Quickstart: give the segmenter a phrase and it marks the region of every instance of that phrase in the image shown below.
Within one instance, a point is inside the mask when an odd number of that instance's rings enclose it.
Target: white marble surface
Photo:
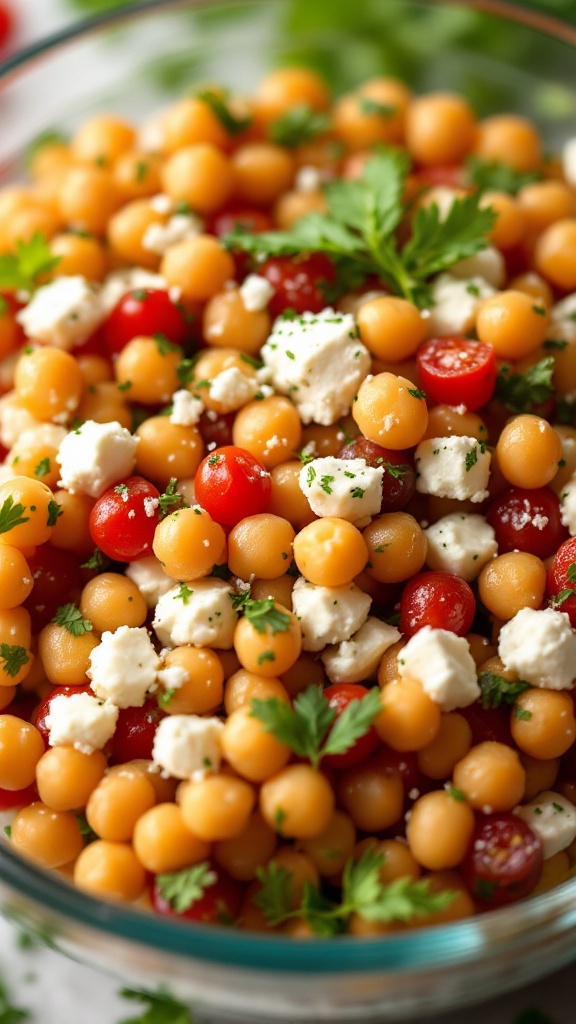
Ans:
[[[18,934],[12,925],[0,920],[0,977],[6,984],[13,1003],[31,1012],[30,1024],[113,1024],[137,1016],[139,1011],[137,1003],[129,1003],[119,997],[120,982],[90,968],[78,964],[51,950],[38,946],[24,951],[18,944]],[[536,1007],[550,1016],[550,1024],[573,1024],[576,1020],[576,965],[523,990],[475,1008],[444,1014],[439,1019],[445,1024],[516,1024],[524,1010]],[[63,0],[10,0],[19,15],[18,44],[24,45],[63,26],[73,18],[73,12]]]

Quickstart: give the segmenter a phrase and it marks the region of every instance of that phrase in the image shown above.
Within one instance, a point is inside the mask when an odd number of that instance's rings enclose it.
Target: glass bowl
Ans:
[[[465,93],[480,114],[512,109],[534,118],[552,150],[576,128],[575,28],[544,16],[490,0],[451,3],[393,0],[257,0],[246,2],[170,1],[147,3],[71,28],[15,57],[0,68],[0,186],[16,180],[24,171],[28,146],[42,132],[54,129],[69,131],[95,110],[108,109],[141,121],[195,82],[223,82],[241,90],[252,87],[265,70],[282,60],[313,63],[340,90],[376,73],[398,73],[418,90],[441,88]],[[62,878],[33,867],[0,842],[0,911],[74,958],[92,963],[129,983],[150,990],[164,985],[178,998],[193,1005],[199,1020],[290,1022],[397,1021],[475,1002],[528,983],[576,958],[576,878],[547,893],[504,909],[453,924],[375,939],[343,938],[310,942],[177,922],[127,906],[98,901],[76,890]]]

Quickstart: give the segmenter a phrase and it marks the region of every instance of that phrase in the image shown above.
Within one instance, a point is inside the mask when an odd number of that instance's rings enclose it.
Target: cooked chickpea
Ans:
[[[16,365],[15,386],[19,401],[36,419],[60,422],[61,417],[69,420],[79,404],[84,386],[82,374],[74,357],[70,353],[47,346],[30,350],[30,354],[23,354]]]
[[[518,360],[538,348],[546,339],[549,321],[546,307],[534,301],[532,297],[522,292],[509,290],[497,293],[483,302],[477,315],[476,326],[479,339],[492,346],[498,356],[504,359]]]
[[[224,705],[228,716],[238,709],[245,706],[250,707],[253,699],[267,700],[273,698],[280,700],[285,703],[289,703],[289,696],[286,688],[280,680],[274,677],[269,677],[250,672],[242,667],[227,678],[224,694]],[[295,662],[295,666],[289,671],[293,671],[298,662]]]
[[[341,810],[336,809],[323,832],[319,835],[312,838],[300,840],[300,846],[304,853],[311,859],[321,877],[328,877],[337,876],[344,868],[347,862],[352,858],[356,841],[356,828],[351,818]]]
[[[403,139],[406,115],[411,99],[411,93],[403,83],[396,79],[381,77],[368,80],[355,92],[346,94],[336,101],[333,111],[333,130],[337,137],[352,151],[362,151],[378,143],[400,143]]]
[[[530,801],[540,793],[546,791],[553,790],[557,779],[561,763],[559,757],[544,759],[535,758],[524,752],[520,752],[520,761],[526,774],[524,794],[522,802]]]
[[[166,802],[151,807],[140,816],[134,825],[133,846],[138,860],[146,870],[154,873],[173,872],[203,861],[209,856],[210,846],[187,827],[180,807],[176,803]]]
[[[266,730],[262,722],[254,716],[250,705],[244,705],[231,712],[226,719],[220,739],[220,744],[223,756],[238,774],[252,782],[262,782],[269,778],[285,766],[291,755],[291,749],[276,738],[274,734]]]
[[[478,414],[467,410],[463,411],[458,407],[448,406],[440,403],[429,410],[428,424],[423,439],[439,437],[455,436],[474,437],[481,441],[486,441],[488,436],[486,425]]]
[[[106,233],[111,253],[114,257],[122,261],[139,265],[153,270],[158,266],[160,259],[159,255],[148,248],[146,242],[146,236],[149,228],[155,225],[160,225],[164,223],[164,218],[155,210],[147,199],[135,199],[121,207],[108,221]]]
[[[558,464],[562,457],[562,449],[560,439],[551,425],[541,417],[529,414],[524,414],[516,417],[503,428],[496,446],[496,451],[499,468],[506,479],[514,486],[531,489],[545,486],[552,481],[558,469]]]
[[[418,863],[429,870],[438,870],[455,867],[462,861],[468,847],[475,824],[474,812],[466,801],[458,800],[444,790],[438,790],[426,794],[418,799],[412,807],[406,831],[409,848]]]
[[[225,540],[225,535],[221,526],[213,520],[204,509],[185,508],[169,514],[157,525],[153,543],[154,552],[167,574],[178,580],[188,581],[208,575],[213,565],[221,563]]]
[[[290,400],[279,395],[275,395],[248,403],[237,414],[232,428],[233,444],[246,449],[254,455],[270,470],[292,457],[300,449],[302,428],[298,412]]]
[[[340,772],[337,785],[337,793],[339,802],[348,813],[357,828],[369,833],[379,832],[396,824],[402,816],[404,803],[404,787],[399,774],[393,771],[380,768],[376,765],[365,763]]]
[[[409,379],[388,372],[384,372],[364,381],[361,385],[352,407],[352,414],[362,433],[370,440],[394,450],[403,450],[417,445],[424,435],[427,426],[428,416],[426,401]]]
[[[160,192],[161,188],[161,159],[159,154],[132,150],[120,155],[116,160],[113,167],[113,176],[116,185],[126,200],[150,197]]]
[[[105,168],[88,165],[74,166],[63,175],[59,195],[60,212],[66,224],[82,229],[99,236],[105,233],[110,218],[121,205],[122,196],[115,182],[111,171]]]
[[[412,515],[404,512],[394,512],[381,515],[375,518],[362,534],[367,547],[369,563],[366,571],[371,578],[383,583],[394,583],[409,579],[423,567],[426,558],[427,542],[422,529]]]
[[[381,689],[381,702],[382,708],[375,720],[374,725],[381,739],[394,750],[405,751],[420,750],[434,740],[440,728],[441,714],[439,706],[428,695],[417,680],[406,678],[393,680]]]
[[[280,118],[285,112],[298,105],[305,105],[317,111],[327,110],[330,103],[330,96],[326,85],[317,72],[305,67],[289,66],[272,70],[260,80],[254,98],[258,115],[268,122]]]
[[[302,465],[299,461],[290,460],[281,463],[273,468],[271,472],[272,493],[268,508],[269,512],[287,519],[296,529],[300,529],[317,518],[311,509],[308,501],[299,485],[299,478]]]
[[[184,822],[199,838],[207,842],[229,839],[237,836],[245,830],[256,801],[256,794],[253,786],[244,780],[230,775],[208,775],[201,781],[183,783],[179,788],[177,797]]]
[[[233,165],[227,156],[215,145],[208,143],[199,143],[181,148],[168,158],[161,170],[162,188],[175,202],[184,201],[201,214],[207,214],[221,208],[230,196],[235,183]]]
[[[107,270],[107,257],[102,243],[96,238],[70,232],[57,235],[51,239],[50,246],[51,255],[59,259],[59,264],[51,271],[55,277],[81,275],[92,281],[101,281]]]
[[[455,787],[464,793],[471,807],[485,813],[511,810],[522,800],[525,787],[526,774],[516,751],[505,744],[493,741],[485,741],[473,746],[454,767],[453,778]]]
[[[41,734],[33,725],[9,714],[0,714],[0,788],[11,791],[15,791],[26,788],[34,782],[37,765],[44,752],[44,744]]]
[[[86,495],[80,494],[71,494],[67,491],[59,490],[54,492],[54,499],[62,510],[54,526],[50,540],[51,545],[57,549],[69,551],[81,556],[87,556],[93,552],[94,545],[89,528],[89,519],[91,510],[94,504],[94,499]]]
[[[1,544],[0,549],[0,610],[13,609],[24,603],[32,590],[34,582],[28,563],[20,550],[7,544]]]
[[[411,302],[390,296],[386,296],[363,303],[357,313],[357,321],[362,342],[375,357],[393,362],[399,362],[414,355],[421,344],[427,337],[428,332],[426,321],[422,316],[419,309]]]
[[[250,580],[253,576],[272,580],[286,572],[292,561],[292,548],[295,532],[288,520],[269,513],[262,513],[242,519],[231,531],[228,537],[228,565],[233,574],[245,580]]]
[[[100,166],[108,165],[132,147],[135,137],[135,130],[131,125],[117,117],[109,114],[98,114],[84,121],[74,134],[70,146],[74,160],[84,163],[94,163]]]
[[[162,148],[168,155],[188,146],[199,144],[211,144],[220,148],[225,148],[228,143],[228,136],[220,121],[209,105],[198,97],[186,97],[171,105],[164,113],[161,122]]]
[[[466,718],[458,712],[450,712],[441,714],[439,729],[433,739],[425,746],[418,750],[418,767],[424,776],[437,780],[446,779],[450,777],[456,764],[464,758],[472,744],[472,730]]]
[[[286,767],[263,783],[260,792],[260,811],[269,826],[286,838],[308,839],[320,835],[328,825],[334,811],[334,793],[326,777],[307,764],[293,764]]]
[[[19,853],[45,868],[57,868],[75,860],[84,848],[84,841],[75,815],[68,812],[59,812],[47,807],[41,801],[36,801],[18,811],[11,827],[11,844]]]
[[[490,208],[497,215],[496,220],[488,235],[491,244],[503,252],[509,251],[523,241],[528,229],[527,217],[516,198],[505,192],[488,190],[483,193],[480,203],[481,208]]]
[[[266,579],[258,578],[253,579],[251,585],[251,595],[254,600],[264,600],[270,597],[277,603],[285,607],[290,611],[293,610],[292,603],[292,593],[295,581],[294,577],[287,574],[270,580]]]
[[[532,688],[523,692],[516,698],[515,707],[511,713],[510,726],[513,739],[522,752],[540,760],[547,760],[561,756],[571,747],[576,737],[576,724],[572,699],[569,693],[544,689]]]
[[[91,895],[132,902],[142,894],[146,885],[146,874],[135,853],[129,844],[104,840],[97,840],[85,847],[74,865],[74,884]]]
[[[114,370],[119,387],[129,385],[130,400],[147,405],[156,405],[169,402],[172,395],[179,387],[177,369],[182,357],[182,350],[165,347],[162,339],[141,336],[132,339],[123,349],[116,360]]]
[[[256,810],[251,815],[243,831],[238,835],[230,839],[220,841],[214,844],[214,859],[233,878],[245,882],[255,880],[258,869],[265,867],[273,856],[277,848],[278,840],[274,831],[264,820],[260,812]]]
[[[270,334],[271,319],[266,310],[247,310],[239,290],[231,288],[216,294],[209,300],[203,311],[202,326],[204,338],[211,345],[217,347],[230,347],[252,356],[257,356],[262,346]]]
[[[548,281],[554,286],[566,291],[572,291],[576,286],[576,218],[572,217],[557,221],[546,228],[538,238],[534,254],[534,262],[536,270]]]
[[[175,687],[171,687],[169,682],[164,684],[170,697],[164,704],[164,710],[171,714],[203,714],[216,710],[222,702],[223,694],[224,671],[221,659],[215,652],[207,648],[199,648],[184,646],[168,651],[163,660],[163,670],[177,670],[183,680]]]
[[[234,636],[234,647],[242,665],[247,671],[265,676],[277,676],[289,670],[300,655],[302,646],[302,637],[300,625],[295,615],[280,606],[275,606],[276,612],[283,616],[282,627],[278,628],[265,622],[265,627],[262,632],[262,622],[258,622],[258,629],[247,616],[243,616],[236,625]]]
[[[320,586],[334,587],[350,583],[364,568],[368,559],[368,551],[366,543],[360,531],[354,526],[346,521],[332,517],[324,517],[305,526],[296,536],[294,542],[294,559],[299,570],[306,579]]]
[[[511,619],[521,608],[528,607],[536,609],[541,607],[544,597],[546,585],[546,569],[541,559],[527,552],[514,551],[498,556],[490,561],[481,571],[478,582],[480,599],[489,612],[505,622]]]
[[[291,186],[295,171],[294,158],[288,150],[269,142],[245,143],[236,149],[231,158],[231,164],[234,177],[234,189],[237,199],[260,206],[269,206]]]
[[[156,794],[152,784],[143,773],[137,770],[131,770],[129,766],[123,766],[121,770],[105,776],[92,791],[87,801],[85,813],[88,824],[100,838],[115,841],[130,841],[138,818],[156,804]]]
[[[147,613],[147,604],[135,584],[127,577],[119,573],[111,572],[103,572],[91,579],[84,587],[81,595],[79,607],[83,617],[91,622],[94,630],[101,635],[105,630],[114,631],[121,626],[137,627],[144,624]]]
[[[200,235],[195,238],[175,244],[168,249],[160,265],[160,272],[170,287],[177,287],[181,289],[183,299],[195,302],[205,302],[221,291],[226,282],[234,278],[235,267],[232,257],[226,252],[215,238],[209,235]]]
[[[52,622],[42,629],[38,639],[38,651],[48,680],[54,685],[81,685],[88,681],[86,674],[90,663],[90,654],[99,642],[93,631],[86,631],[79,635],[73,635],[65,626]]]
[[[66,811],[84,808],[91,794],[102,778],[106,769],[106,759],[102,751],[96,750],[89,754],[83,753],[68,745],[50,747],[40,758],[36,767],[36,782],[41,800],[54,811]]]
[[[405,130],[407,147],[416,162],[426,165],[458,163],[473,148],[475,133],[475,119],[471,108],[464,98],[451,93],[431,93],[412,99],[407,109]]]
[[[7,544],[20,549],[43,544],[50,539],[55,521],[54,515],[55,511],[52,492],[48,486],[38,480],[22,476],[16,476],[0,485],[0,508],[8,498],[12,500],[12,510],[17,506],[23,506],[13,526],[1,534],[0,543]]]
[[[526,171],[538,169],[542,158],[542,149],[540,137],[535,126],[527,119],[515,114],[497,114],[480,121],[477,126],[474,148],[476,154],[484,161],[495,161],[507,164],[518,171]]]

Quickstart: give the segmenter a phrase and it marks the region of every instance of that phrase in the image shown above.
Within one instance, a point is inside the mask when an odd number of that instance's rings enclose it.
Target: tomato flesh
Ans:
[[[318,313],[328,306],[327,289],[334,285],[336,277],[335,266],[322,252],[300,258],[287,256],[270,258],[259,267],[259,274],[267,279],[276,292],[270,301],[268,308],[272,317],[280,316],[286,309],[294,310],[298,315],[307,312]]]
[[[552,599],[551,603],[561,611],[569,616],[572,627],[576,629],[576,537],[571,537],[562,544],[557,551],[547,576],[547,586],[549,595]],[[574,591],[574,596],[568,596],[567,591]]]
[[[150,482],[141,477],[132,476],[105,491],[95,503],[90,514],[89,524],[90,532],[95,544],[110,558],[123,562],[130,562],[144,557],[152,552],[152,543],[156,526],[160,519],[158,500],[160,493]]]
[[[118,355],[134,337],[152,337],[156,334],[163,334],[172,344],[183,345],[189,332],[189,328],[184,311],[171,300],[168,292],[159,289],[144,288],[131,290],[121,298],[108,317],[104,329],[105,344],[111,356]]]
[[[111,763],[116,764],[138,759],[151,760],[155,734],[159,723],[166,715],[159,707],[156,699],[152,698],[145,701],[143,707],[132,707],[120,709],[114,734],[110,742],[111,752]]]
[[[321,760],[324,768],[338,770],[346,768],[358,763],[374,752],[380,744],[379,736],[372,725],[367,732],[357,740],[351,748],[342,754],[328,754]],[[336,713],[335,721],[349,705],[353,700],[361,700],[371,691],[365,687],[357,684],[339,683],[325,688],[324,695],[329,705]]]
[[[200,505],[221,525],[232,527],[246,517],[264,512],[269,504],[271,496],[271,482],[270,475],[260,461],[248,451],[237,446],[225,446],[216,450],[199,464],[195,480],[195,495]]]
[[[475,597],[469,585],[455,574],[446,571],[438,570],[418,574],[406,583],[400,602],[400,628],[403,634],[410,637],[426,625],[450,631],[464,637],[469,632],[475,613]]]
[[[527,490],[514,487],[508,490],[491,504],[486,513],[486,520],[494,529],[500,554],[516,550],[524,551],[544,559],[554,554],[562,542],[567,538],[568,532],[562,524],[559,499],[549,487]]]
[[[428,398],[438,403],[456,406],[463,405],[470,410],[478,409],[487,403],[493,395],[497,372],[495,354],[492,347],[476,340],[459,337],[446,336],[430,339],[421,346],[417,355],[418,370],[422,384]]]
[[[33,631],[38,631],[52,620],[58,608],[65,603],[77,600],[82,587],[82,572],[77,558],[69,552],[46,545],[42,545],[27,559],[34,581],[34,587],[23,605],[30,614]]]
[[[484,816],[476,825],[468,851],[461,865],[463,877],[474,898],[485,908],[497,908],[526,897],[538,882],[541,872],[543,859],[542,844],[540,839],[521,818],[511,813],[498,813]]]

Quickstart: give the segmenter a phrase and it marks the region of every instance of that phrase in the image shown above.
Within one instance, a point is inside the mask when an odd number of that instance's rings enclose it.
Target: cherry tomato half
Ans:
[[[338,459],[364,459],[368,465],[375,468],[382,467],[384,471],[382,482],[382,501],[380,513],[387,513],[401,511],[414,495],[416,477],[413,456],[407,452],[387,449],[364,437],[359,437],[342,448],[337,454]]]
[[[454,573],[440,570],[420,573],[407,582],[403,591],[400,604],[400,628],[403,634],[410,637],[427,625],[453,632],[460,636],[464,636],[469,632],[475,613],[475,598],[470,586]]]
[[[462,405],[471,410],[475,410],[486,404],[492,396],[496,381],[496,361],[493,348],[480,341],[461,337],[442,337],[431,339],[421,345],[417,357],[417,363],[422,385],[429,398],[436,402],[455,406]]]
[[[150,483],[142,477],[132,476],[105,491],[95,503],[90,514],[89,524],[90,532],[95,544],[109,557],[122,562],[130,562],[150,554],[156,526],[160,518],[158,506],[159,491]]]
[[[322,252],[300,258],[287,256],[270,258],[259,267],[259,274],[267,279],[276,291],[268,306],[271,317],[279,316],[287,309],[291,309],[300,314],[307,312],[317,313],[324,309],[329,303],[327,299],[327,289],[334,285],[336,274],[335,268],[331,261]]]
[[[4,49],[9,41],[13,33],[14,23],[14,17],[11,9],[4,3],[0,3],[0,50]]]
[[[124,709],[120,709],[114,734],[110,742],[111,756],[110,760],[112,764],[124,763],[133,760],[151,760],[155,734],[159,723],[167,714],[159,708],[156,698],[150,698],[140,707],[131,707]]]
[[[271,496],[271,482],[270,475],[261,462],[248,451],[237,446],[227,446],[217,449],[200,463],[195,479],[195,495],[198,502],[210,515],[214,520],[224,526],[232,527],[246,517],[264,512],[268,506]]]
[[[537,883],[541,873],[543,857],[541,840],[520,817],[511,813],[499,813],[485,816],[477,823],[466,855],[460,867],[465,881],[474,898],[486,908],[499,907],[518,900],[528,895]]]
[[[374,752],[380,743],[376,730],[371,726],[367,732],[357,740],[351,748],[342,754],[331,754],[324,757],[322,763],[324,768],[340,770],[356,764]],[[345,683],[339,683],[325,688],[324,695],[329,705],[336,713],[335,722],[352,701],[362,700],[370,691],[365,687],[357,684]]]
[[[163,334],[172,344],[183,345],[190,330],[183,310],[171,300],[168,292],[159,289],[143,288],[130,291],[121,298],[110,314],[104,328],[104,338],[110,356],[118,355],[133,338],[142,336],[152,337],[156,334]]]
[[[77,558],[69,552],[46,544],[37,548],[34,554],[27,559],[34,581],[34,586],[24,605],[31,617],[32,627],[35,633],[52,620],[58,608],[68,602],[76,602],[82,589],[82,572]]]
[[[193,902],[186,910],[178,912],[171,905],[160,893],[156,879],[152,886],[151,897],[154,910],[161,915],[171,916],[209,924],[232,924],[239,914],[242,897],[242,886],[216,866],[209,865],[216,875],[216,881],[207,887],[201,897]]]
[[[572,626],[576,629],[576,537],[571,537],[560,546],[549,569],[547,580],[548,592],[552,600],[551,603],[561,611],[568,615]],[[569,596],[568,591],[573,591],[575,596]]]
[[[0,788],[0,812],[11,810],[15,810],[28,805],[38,800],[38,792],[35,782],[24,789],[12,791]]]
[[[486,514],[486,520],[494,529],[500,554],[516,550],[524,551],[544,559],[554,554],[560,545],[568,536],[568,532],[562,524],[559,499],[550,488],[545,487],[529,490],[514,487],[501,494],[489,507]]]

